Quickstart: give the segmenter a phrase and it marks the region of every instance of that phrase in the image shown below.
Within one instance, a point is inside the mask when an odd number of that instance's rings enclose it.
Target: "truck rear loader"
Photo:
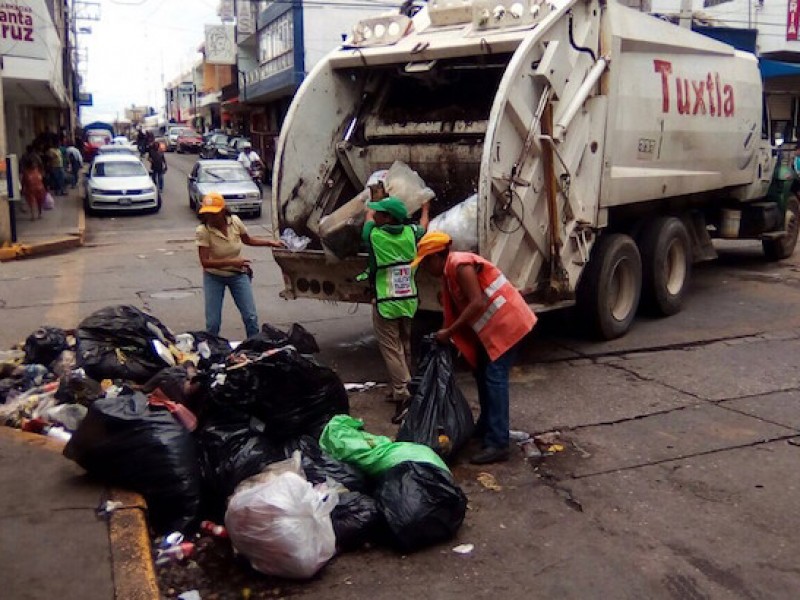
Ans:
[[[319,221],[362,191],[369,174],[400,159],[417,171],[438,196],[430,207],[434,216],[477,192],[477,251],[500,268],[537,312],[576,304],[596,335],[607,340],[626,333],[639,308],[665,316],[680,310],[694,262],[716,258],[712,237],[761,240],[766,257],[775,260],[791,256],[797,240],[799,205],[786,180],[773,179],[777,161],[771,146],[757,58],[725,44],[610,1],[586,0],[432,0],[414,14],[385,15],[360,22],[347,42],[318,64],[302,84],[290,108],[278,142],[273,181],[273,226],[281,232],[289,227],[312,238],[312,246],[301,252],[275,251],[275,257],[285,277],[285,298],[310,297],[330,301],[369,302],[369,288],[355,278],[366,266],[365,254],[331,262],[318,242]],[[438,286],[419,274],[422,307],[436,310]]]

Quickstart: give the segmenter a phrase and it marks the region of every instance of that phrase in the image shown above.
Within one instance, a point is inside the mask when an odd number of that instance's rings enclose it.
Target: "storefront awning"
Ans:
[[[760,58],[759,64],[763,80],[777,77],[796,76],[800,76],[800,64],[786,62]]]

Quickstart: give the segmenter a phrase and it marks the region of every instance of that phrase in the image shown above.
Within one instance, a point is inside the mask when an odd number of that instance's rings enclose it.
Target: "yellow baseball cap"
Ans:
[[[210,192],[203,197],[199,214],[209,214],[207,213],[215,214],[224,210],[226,206],[223,196],[217,192]]]
[[[411,262],[411,267],[415,267],[419,265],[426,256],[439,253],[447,249],[452,242],[451,237],[445,233],[436,231],[432,231],[425,234],[418,243],[417,248],[417,253],[416,258]]]

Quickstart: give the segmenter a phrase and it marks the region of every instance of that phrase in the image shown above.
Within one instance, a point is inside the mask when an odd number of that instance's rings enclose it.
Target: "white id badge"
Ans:
[[[411,267],[407,265],[390,267],[390,279],[392,291],[392,297],[398,298],[413,296],[412,281],[413,276]]]

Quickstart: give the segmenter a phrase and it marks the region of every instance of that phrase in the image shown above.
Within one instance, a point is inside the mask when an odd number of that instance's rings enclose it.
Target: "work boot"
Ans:
[[[480,465],[507,461],[509,458],[509,448],[486,447],[471,457],[470,462],[471,464]]]

